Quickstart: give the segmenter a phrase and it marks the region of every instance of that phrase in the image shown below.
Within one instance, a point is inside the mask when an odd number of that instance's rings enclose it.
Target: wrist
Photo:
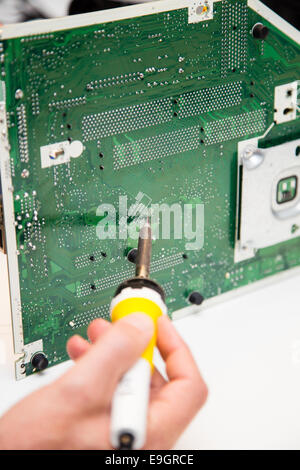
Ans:
[[[4,450],[21,450],[26,449],[30,450],[59,449],[64,438],[70,417],[65,411],[65,406],[59,388],[51,384],[27,397],[9,410],[0,420],[0,448]]]

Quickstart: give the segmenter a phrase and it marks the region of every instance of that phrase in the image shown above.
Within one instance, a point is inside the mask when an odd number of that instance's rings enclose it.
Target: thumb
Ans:
[[[110,404],[113,393],[120,379],[129,368],[134,365],[146,348],[154,333],[154,325],[153,320],[143,313],[135,313],[122,318],[114,324],[112,328],[108,329],[90,349],[65,376],[68,388],[72,393],[77,392],[84,397],[84,401],[87,406],[93,406],[106,405]]]

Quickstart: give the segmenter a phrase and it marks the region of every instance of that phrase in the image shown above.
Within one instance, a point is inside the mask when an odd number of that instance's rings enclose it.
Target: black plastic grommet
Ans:
[[[252,30],[252,34],[255,39],[265,40],[269,32],[269,28],[265,26],[261,23],[257,23],[253,28]]]
[[[204,298],[199,292],[195,291],[191,293],[188,298],[189,302],[196,305],[201,305],[204,300]]]
[[[42,353],[37,353],[32,357],[31,362],[32,366],[38,371],[40,371],[45,370],[48,366],[49,363],[47,357]]]

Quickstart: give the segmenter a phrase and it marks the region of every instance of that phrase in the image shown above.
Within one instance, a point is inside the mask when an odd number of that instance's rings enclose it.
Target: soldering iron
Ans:
[[[153,367],[153,354],[156,341],[157,320],[163,314],[167,313],[164,291],[160,285],[149,278],[152,242],[151,227],[148,219],[139,232],[139,236],[135,277],[125,281],[118,287],[110,307],[112,323],[132,313],[142,313],[149,316],[153,320],[155,327],[155,332],[142,356],[130,370],[123,376],[116,389],[112,404],[111,427],[111,443],[115,449],[141,449],[144,445],[146,440],[147,418],[151,378]]]

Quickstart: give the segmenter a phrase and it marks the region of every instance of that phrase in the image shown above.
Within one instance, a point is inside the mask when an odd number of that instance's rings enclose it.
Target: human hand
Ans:
[[[113,324],[101,319],[93,321],[87,330],[91,344],[79,336],[75,336],[70,339],[67,346],[70,357],[75,361],[75,365],[55,382],[31,394],[16,405],[0,419],[0,449],[111,449],[110,438],[110,410],[113,393],[120,379],[142,354],[153,334],[153,323],[145,314],[134,314],[124,318]],[[188,348],[180,337],[169,319],[165,315],[158,320],[157,346],[166,364],[167,381],[155,370],[152,378],[149,408],[146,449],[170,449],[205,401],[207,396],[207,388]]]

